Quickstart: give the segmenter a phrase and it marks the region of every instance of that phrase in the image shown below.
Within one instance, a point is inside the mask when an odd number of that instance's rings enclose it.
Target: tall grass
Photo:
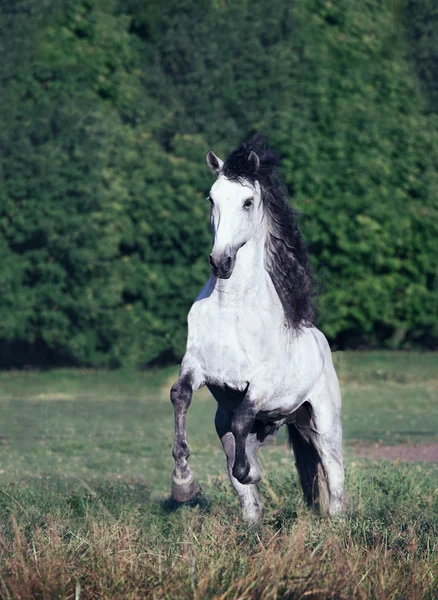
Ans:
[[[260,488],[265,508],[262,526],[248,529],[241,522],[241,511],[227,478],[222,449],[213,428],[215,403],[203,392],[195,396],[188,418],[190,462],[203,489],[192,504],[179,507],[168,500],[172,465],[173,419],[168,393],[176,368],[151,373],[59,371],[40,373],[0,373],[2,417],[0,423],[0,598],[30,600],[215,599],[230,600],[283,599],[438,600],[438,463],[410,465],[359,460],[354,455],[354,442],[436,442],[438,427],[436,354],[371,352],[367,353],[337,353],[335,358],[343,393],[343,419],[347,477],[348,511],[344,519],[323,519],[306,510],[283,431],[260,455],[264,473]]]
[[[334,520],[324,519],[310,513],[302,504],[296,476],[273,475],[266,484],[270,487],[263,526],[247,529],[240,521],[239,511],[222,480],[218,479],[207,494],[201,494],[192,505],[179,508],[169,502],[148,500],[145,486],[119,482],[95,487],[66,485],[48,500],[43,491],[2,495],[0,549],[2,560],[0,592],[2,598],[41,599],[172,599],[181,598],[208,599],[350,599],[413,600],[437,598],[436,578],[438,571],[437,543],[438,491],[426,471],[410,466],[384,465],[348,469],[349,510],[345,518]]]

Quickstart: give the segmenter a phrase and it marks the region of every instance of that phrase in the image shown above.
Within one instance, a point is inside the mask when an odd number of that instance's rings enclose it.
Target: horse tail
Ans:
[[[319,454],[310,437],[306,436],[297,428],[295,424],[287,424],[289,445],[293,450],[295,458],[296,466],[306,502],[309,507],[312,507],[324,513],[328,511],[329,498],[327,484]]]

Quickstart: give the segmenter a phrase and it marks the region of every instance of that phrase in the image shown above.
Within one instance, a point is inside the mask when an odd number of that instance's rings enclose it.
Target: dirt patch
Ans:
[[[399,460],[402,462],[438,462],[438,443],[433,442],[416,445],[401,444],[392,446],[387,446],[378,444],[372,445],[358,445],[354,447],[354,452],[358,457],[374,460],[384,459],[392,461]]]

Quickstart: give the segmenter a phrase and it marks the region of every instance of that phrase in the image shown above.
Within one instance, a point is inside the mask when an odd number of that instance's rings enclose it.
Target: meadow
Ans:
[[[438,597],[438,462],[405,462],[361,458],[363,451],[397,445],[413,449],[425,444],[438,448],[438,384],[437,353],[371,352],[335,353],[334,358],[341,382],[348,502],[347,516],[333,521],[313,514],[303,504],[291,451],[287,448],[285,432],[281,430],[275,442],[260,452],[264,474],[261,489],[265,510],[262,525],[248,529],[240,520],[240,508],[227,480],[223,453],[213,425],[215,403],[206,391],[197,392],[188,415],[188,438],[191,451],[190,462],[202,490],[189,505],[178,506],[169,498],[173,435],[173,412],[167,394],[178,372],[176,367],[144,371],[95,371],[89,370],[7,371],[0,373],[0,453],[0,597],[14,599],[174,599],[178,598],[255,599],[433,599]]]

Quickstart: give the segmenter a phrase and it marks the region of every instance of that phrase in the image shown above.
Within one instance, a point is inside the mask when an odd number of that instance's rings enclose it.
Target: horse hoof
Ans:
[[[188,501],[194,497],[199,490],[199,489],[195,482],[192,473],[186,480],[179,480],[172,477],[172,497],[178,502],[183,503]]]
[[[245,510],[243,513],[243,520],[246,525],[251,526],[255,526],[261,523],[262,517],[262,511],[260,507],[259,507],[249,510]]]

